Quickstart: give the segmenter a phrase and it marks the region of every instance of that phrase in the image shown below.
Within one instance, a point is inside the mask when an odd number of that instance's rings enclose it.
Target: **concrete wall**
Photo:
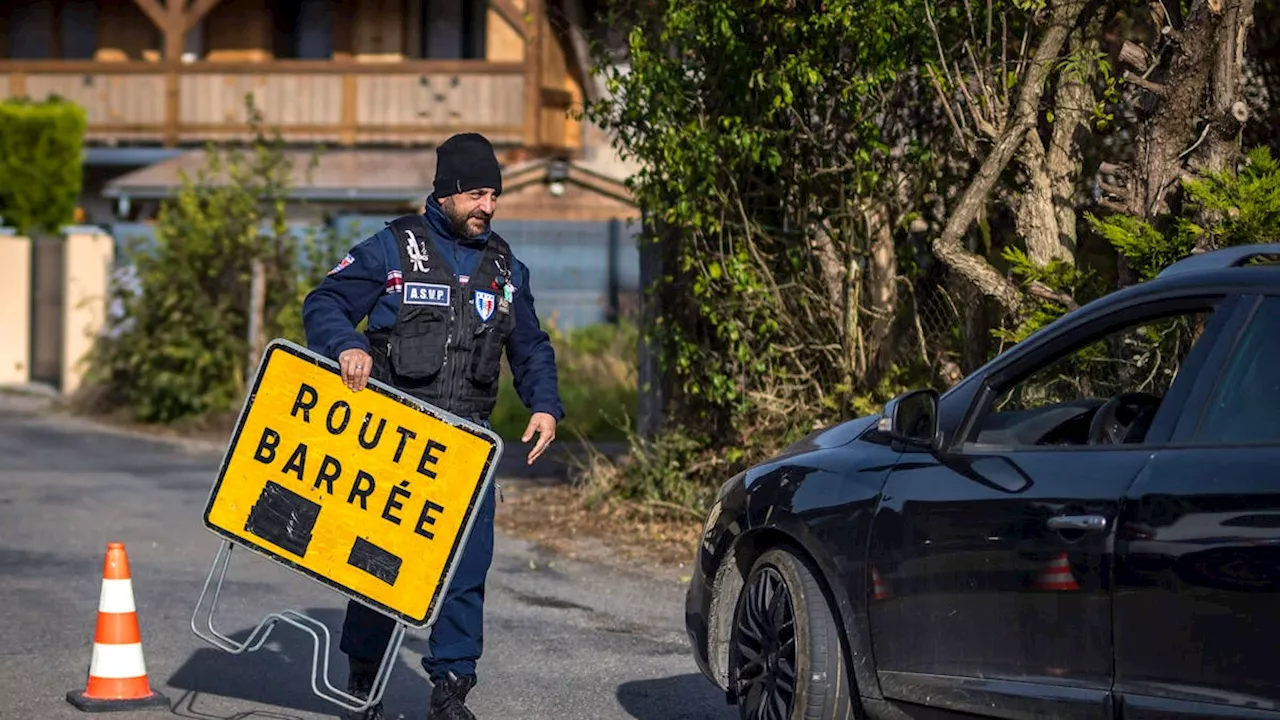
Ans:
[[[114,256],[114,239],[98,227],[84,226],[64,229],[65,247],[64,309],[63,330],[62,393],[69,395],[79,388],[86,370],[85,361],[105,323],[109,292],[108,283]]]
[[[105,323],[109,298],[109,278],[114,256],[114,239],[100,228],[73,226],[64,229],[62,234],[64,245],[62,276],[63,309],[62,328],[61,393],[69,395],[81,386],[86,369],[85,361]],[[32,346],[32,243],[28,238],[16,236],[11,230],[0,228],[0,266],[10,270],[4,283],[0,283],[0,379],[0,385],[24,385],[31,382],[30,365]]]
[[[29,381],[30,340],[31,264],[31,243],[28,238],[17,236],[9,229],[0,228],[0,266],[9,270],[6,281],[0,284],[0,339],[0,385],[22,385]]]

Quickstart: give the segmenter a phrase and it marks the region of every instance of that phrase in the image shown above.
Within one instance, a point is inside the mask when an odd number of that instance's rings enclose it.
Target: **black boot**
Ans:
[[[446,677],[435,683],[431,697],[430,720],[476,720],[476,716],[465,707],[465,700],[468,693],[476,684],[476,677],[472,675],[458,676],[451,671]]]
[[[380,664],[350,658],[349,662],[350,668],[347,692],[364,700],[369,696]],[[348,710],[345,715],[346,720],[383,720],[383,709],[381,701],[374,705],[361,712]]]

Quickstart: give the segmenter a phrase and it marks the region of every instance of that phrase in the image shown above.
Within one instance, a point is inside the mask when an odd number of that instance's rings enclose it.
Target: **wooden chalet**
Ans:
[[[613,318],[636,287],[637,247],[620,227],[638,216],[624,180],[633,170],[615,156],[604,133],[567,113],[592,97],[583,25],[595,0],[0,0],[0,98],[61,96],[84,107],[88,117],[84,180],[78,224],[59,235],[22,238],[0,226],[0,258],[24,262],[17,276],[31,280],[0,298],[15,318],[31,318],[11,352],[0,354],[0,384],[38,382],[74,389],[79,376],[69,365],[84,353],[86,328],[100,328],[106,316],[103,269],[121,240],[151,232],[159,204],[179,192],[183,175],[200,167],[205,144],[250,140],[245,100],[250,94],[268,124],[280,130],[292,156],[303,160],[317,143],[326,147],[314,175],[294,185],[297,223],[310,224],[350,219],[378,226],[393,215],[420,208],[433,180],[436,145],[456,132],[481,131],[494,142],[504,166],[504,197],[496,221],[539,280],[539,307],[571,326]],[[89,319],[71,314],[89,296]]]
[[[434,145],[456,131],[484,132],[513,160],[552,156],[570,159],[582,152],[583,127],[565,112],[583,102],[586,79],[585,44],[568,18],[582,11],[578,0],[568,9],[557,0],[6,0],[0,3],[0,97],[60,95],[84,106],[88,114],[87,142],[92,146],[176,148],[247,137],[244,97],[249,92],[269,123],[279,127],[288,141],[342,148]]]

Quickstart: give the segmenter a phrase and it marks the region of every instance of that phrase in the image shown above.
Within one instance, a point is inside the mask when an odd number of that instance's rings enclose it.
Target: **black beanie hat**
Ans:
[[[436,197],[441,198],[479,188],[491,188],[501,194],[502,182],[500,166],[491,144],[484,136],[477,133],[463,133],[452,136],[437,148],[437,162],[434,189]]]

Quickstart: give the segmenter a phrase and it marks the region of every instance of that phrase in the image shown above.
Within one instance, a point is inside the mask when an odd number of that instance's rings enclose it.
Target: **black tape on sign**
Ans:
[[[361,538],[357,537],[350,553],[348,563],[352,566],[362,570],[394,587],[402,562],[401,558]]]
[[[320,505],[274,482],[268,482],[250,512],[244,530],[304,558],[320,511]]]

